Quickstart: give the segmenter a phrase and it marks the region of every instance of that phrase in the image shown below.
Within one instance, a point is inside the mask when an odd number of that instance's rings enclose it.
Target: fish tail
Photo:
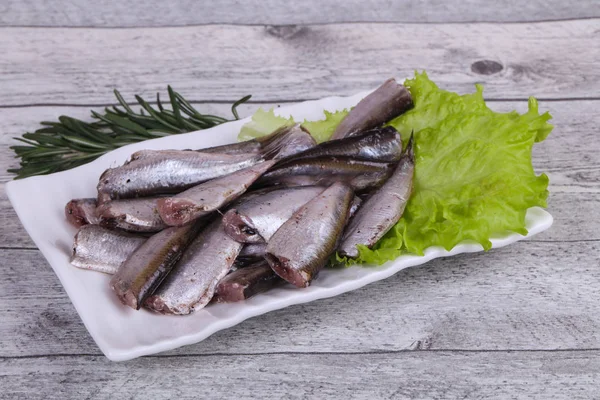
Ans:
[[[281,149],[286,143],[288,137],[291,130],[289,124],[278,129],[268,136],[263,138],[258,138],[261,142],[262,146],[261,154],[265,160],[269,160],[274,158],[278,154]]]

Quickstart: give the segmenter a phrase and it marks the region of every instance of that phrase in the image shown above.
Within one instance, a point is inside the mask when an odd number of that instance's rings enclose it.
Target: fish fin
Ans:
[[[261,143],[263,147],[261,151],[261,154],[265,160],[269,160],[274,158],[279,152],[286,142],[286,139],[290,131],[290,126],[285,126],[280,128],[267,137]]]

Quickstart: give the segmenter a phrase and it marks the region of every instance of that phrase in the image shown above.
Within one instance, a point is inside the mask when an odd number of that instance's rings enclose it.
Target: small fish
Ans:
[[[240,301],[248,299],[256,294],[264,292],[285,282],[284,280],[277,276],[266,261],[263,260],[235,271],[229,274],[219,281],[215,291],[213,301],[227,303]]]
[[[171,227],[161,231],[152,236],[131,254],[111,279],[110,285],[122,303],[138,310],[146,298],[154,292],[180,258],[205,221],[200,220],[190,224],[179,227]]]
[[[395,79],[391,78],[384,82],[380,87],[360,101],[349,113],[338,126],[334,132],[331,139],[340,139],[357,133],[366,130],[380,126],[406,111],[412,106],[412,98],[410,93],[405,86],[396,82]]]
[[[288,282],[298,287],[308,287],[312,280],[325,265],[329,257],[336,249],[347,221],[354,195],[352,189],[347,185],[339,182],[332,185],[293,214],[291,218],[283,224],[271,238],[267,245],[266,258],[274,272]]]
[[[193,241],[171,273],[153,295],[149,297],[145,303],[145,307],[157,312],[168,314],[188,314],[203,307],[209,303],[212,298],[218,282],[227,275],[243,245],[235,241],[225,234],[220,219],[216,218],[213,222],[208,225]]]
[[[129,161],[122,166],[106,170],[101,176],[97,187],[98,193],[98,204],[102,204],[112,199],[118,199],[151,196],[161,194],[178,193],[203,182],[220,177],[267,160],[277,160],[303,151],[316,144],[310,134],[296,126],[285,127],[266,137],[255,139],[251,143],[220,146],[197,151],[187,150],[142,150],[134,153]],[[216,152],[220,149],[229,152],[225,153]],[[256,150],[257,144],[261,149]],[[225,146],[230,146],[229,151]]]
[[[337,156],[350,157],[361,160],[384,162],[397,162],[400,158],[402,154],[402,140],[400,135],[394,127],[389,126],[381,128],[377,128],[369,131],[363,132],[357,135],[340,139],[327,141],[320,144],[286,159],[281,160],[280,165],[287,161],[326,156]]]
[[[98,224],[99,220],[96,215],[96,208],[97,204],[96,199],[90,198],[83,198],[79,199],[74,199],[68,202],[65,208],[65,214],[67,221],[77,228],[87,224]]]
[[[252,183],[271,167],[275,164],[275,160],[266,161],[233,173],[201,184],[172,197],[162,198],[158,200],[157,204],[160,217],[166,224],[173,226],[179,226],[206,215],[220,208],[234,200],[244,193]]]
[[[364,245],[370,248],[376,244],[400,219],[411,194],[414,171],[414,161],[413,138],[412,135],[405,152],[392,175],[387,182],[366,200],[356,214],[351,220],[345,232],[338,251],[341,255],[353,258],[359,255],[357,245]]]
[[[223,223],[225,231],[230,237],[237,241],[247,243],[262,243],[267,242],[282,224],[286,221],[302,206],[325,190],[325,187],[315,186],[303,186],[305,187],[286,188],[256,193],[250,193],[234,204],[223,216]]]
[[[97,271],[109,274],[114,274],[123,262],[138,248],[146,241],[146,238],[132,235],[127,233],[112,231],[97,225],[83,225],[74,237],[73,251],[70,263],[79,268]]]
[[[158,151],[156,155],[139,157],[119,167],[106,170],[100,178],[98,186],[98,204],[102,204],[112,199],[119,199],[150,196],[167,193],[178,193],[202,182],[222,176],[256,164],[262,161],[262,157],[258,155],[236,154],[231,155],[223,154],[203,153],[194,151],[172,150]]]
[[[100,225],[104,226],[111,229],[116,228],[133,232],[145,232],[149,233],[161,231],[169,226],[162,221],[157,208],[158,202],[161,198],[155,197],[145,198],[114,200],[107,202],[97,208],[97,213]]]
[[[356,191],[360,191],[381,186],[390,175],[393,170],[391,164],[358,160],[347,157],[336,157],[325,156],[296,160],[292,160],[280,166],[276,166],[256,181],[256,187],[279,185],[288,187],[312,185],[328,186],[335,182],[343,182],[349,185]]]

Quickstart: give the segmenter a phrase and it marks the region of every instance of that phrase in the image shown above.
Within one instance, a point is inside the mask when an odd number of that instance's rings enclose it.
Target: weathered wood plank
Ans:
[[[302,99],[349,94],[377,85],[390,76],[411,76],[415,69],[427,70],[433,79],[450,90],[473,91],[473,83],[484,82],[489,98],[525,98],[530,95],[546,98],[585,97],[600,93],[600,72],[596,66],[600,60],[598,19],[587,20],[525,24],[346,24],[293,27],[228,26],[218,25],[178,28],[144,29],[50,29],[2,28],[0,39],[1,68],[0,83],[0,105],[40,103],[81,104],[112,103],[112,89],[118,87],[130,99],[134,93],[147,93],[162,90],[168,82],[192,100],[232,101],[248,93],[255,93],[257,101],[274,101]],[[472,65],[483,59],[499,63],[502,69],[498,72]]]
[[[514,399],[597,399],[597,388],[600,383],[600,351],[587,352],[510,352],[490,353],[410,352],[371,354],[309,355],[213,356],[174,358],[144,358],[125,363],[111,363],[99,357],[62,357],[2,360],[0,382],[4,389],[2,394],[11,399],[46,399],[83,398],[106,399],[121,398],[144,399],[249,398],[272,399],[465,399],[509,398]]]
[[[544,234],[543,240],[576,240],[594,238],[599,239],[597,221],[590,217],[600,205],[600,186],[597,178],[600,168],[597,156],[600,151],[600,141],[596,140],[597,128],[600,124],[600,115],[596,111],[600,101],[557,101],[555,102],[542,102],[541,108],[550,112],[554,117],[555,130],[547,141],[537,146],[534,153],[534,164],[538,172],[547,172],[551,179],[551,195],[549,201],[549,209],[556,218],[556,228]],[[0,227],[0,247],[26,247],[33,248],[33,244],[19,222],[7,199],[2,182],[9,180],[13,176],[5,172],[7,168],[18,166],[8,146],[13,144],[12,137],[39,127],[38,122],[44,120],[56,120],[59,115],[64,114],[80,118],[86,118],[90,115],[87,107],[28,107],[0,109],[0,120],[3,126],[0,136]],[[493,102],[489,105],[497,111],[508,111],[516,108],[521,112],[525,111],[526,102]],[[223,104],[202,104],[197,107],[203,111],[227,116],[230,106]],[[250,115],[260,106],[267,108],[278,105],[276,103],[243,105],[240,109],[240,116]]]
[[[494,22],[533,21],[597,17],[600,13],[600,7],[597,2],[590,0],[576,2],[512,0],[491,3],[479,0],[460,1],[456,0],[441,2],[434,0],[414,2],[395,2],[371,0],[320,1],[282,2],[274,0],[252,1],[227,0],[223,1],[179,1],[176,6],[156,0],[146,1],[136,0],[125,3],[103,0],[95,2],[93,8],[84,0],[55,1],[7,0],[0,15],[0,26],[146,27],[151,26],[173,26],[211,24],[269,24],[273,25],[354,22],[465,22],[488,21]]]
[[[551,243],[543,242],[524,242],[484,254],[464,255],[434,261],[421,267],[406,270],[388,279],[340,296],[273,312],[247,321],[235,327],[217,334],[198,344],[173,351],[167,354],[181,354],[299,352],[364,352],[415,349],[510,350],[534,349],[540,350],[600,348],[600,339],[596,333],[600,330],[600,293],[592,283],[600,280],[600,242]],[[38,251],[2,250],[0,256],[6,266],[0,289],[0,357],[52,354],[99,354],[54,274]]]

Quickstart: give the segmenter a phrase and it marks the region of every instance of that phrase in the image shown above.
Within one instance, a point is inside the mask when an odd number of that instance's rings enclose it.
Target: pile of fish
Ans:
[[[166,314],[188,314],[212,302],[231,302],[243,300],[287,282],[300,288],[307,287],[335,252],[350,258],[358,256],[358,245],[372,247],[398,221],[411,194],[414,163],[412,136],[404,151],[400,134],[392,127],[383,125],[412,106],[411,95],[404,86],[391,79],[355,106],[334,132],[332,140],[317,145],[308,131],[299,125],[284,127],[266,137],[234,144],[198,150],[144,150],[134,153],[124,165],[106,170],[99,179],[97,199],[74,199],[65,208],[67,220],[80,229],[75,237],[71,263],[77,267],[113,274],[109,284],[122,303],[135,309],[143,308]]]

